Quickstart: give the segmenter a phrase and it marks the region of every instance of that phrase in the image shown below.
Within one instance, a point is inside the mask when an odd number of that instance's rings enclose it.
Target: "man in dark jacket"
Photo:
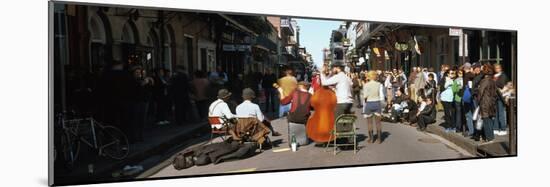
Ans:
[[[262,82],[262,86],[265,96],[266,100],[265,101],[265,107],[264,112],[269,112],[271,108],[272,113],[276,111],[275,104],[276,94],[277,96],[277,91],[273,86],[274,83],[276,83],[277,79],[276,75],[270,70],[272,69],[266,69],[266,71],[263,77]]]
[[[464,91],[462,96],[463,102],[463,110],[465,114],[466,123],[468,130],[468,136],[472,136],[474,134],[473,121],[473,115],[476,107],[471,96],[473,95],[473,84],[475,76],[476,76],[472,70],[470,63],[465,63],[463,66],[464,75],[463,79]],[[469,100],[467,96],[465,95],[469,94],[470,95]]]
[[[414,106],[411,105],[410,99],[406,94],[405,96],[405,91],[404,87],[398,87],[397,90],[396,95],[393,100],[390,106],[391,106],[390,112],[391,114],[390,120],[395,123],[396,122],[400,122],[404,119],[402,118],[408,119],[407,117],[402,114],[408,114]]]
[[[189,121],[188,113],[190,112],[189,109],[191,105],[189,95],[190,91],[189,80],[187,75],[183,66],[178,66],[176,70],[176,74],[173,79],[172,90],[175,108],[175,117],[177,125],[183,125],[184,123]]]
[[[506,107],[504,103],[504,99],[502,97],[500,92],[509,80],[507,76],[503,71],[501,64],[495,64],[494,66],[495,74],[493,78],[499,91],[497,96],[497,107],[496,120],[493,127],[496,134],[497,135],[506,135],[507,133],[506,128],[507,130],[506,113]]]
[[[492,78],[494,73],[492,66],[486,63],[483,68],[483,73],[485,76],[481,81],[478,89],[478,93],[477,100],[479,104],[480,110],[480,116],[483,121],[483,129],[485,140],[489,142],[493,140],[494,138],[493,126],[494,122],[493,118],[496,116],[497,104],[496,105],[497,99],[497,87],[495,82]]]
[[[474,63],[473,68],[474,77],[473,80],[473,88],[474,94],[477,94],[477,89],[479,85],[479,84],[484,77],[483,73],[481,72],[481,68],[480,64]]]
[[[131,102],[130,108],[131,108],[129,117],[130,116],[131,134],[126,134],[130,142],[140,142],[144,140],[143,132],[145,127],[148,120],[148,114],[149,102],[151,98],[151,90],[154,83],[153,79],[145,75],[142,66],[137,65],[129,69],[133,76],[133,80],[131,85],[130,90],[132,94],[130,98]]]
[[[417,116],[417,121],[418,125],[417,130],[421,131],[425,131],[426,128],[428,124],[430,124],[434,123],[436,119],[436,115],[437,111],[431,97],[427,97],[425,98],[426,102],[426,105],[423,110],[418,113]]]

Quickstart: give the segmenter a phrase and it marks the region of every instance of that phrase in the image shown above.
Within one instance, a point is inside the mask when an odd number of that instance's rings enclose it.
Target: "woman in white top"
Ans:
[[[373,131],[373,119],[376,123],[377,137],[377,143],[381,144],[382,140],[381,117],[382,108],[382,104],[381,104],[384,99],[384,88],[382,84],[377,81],[377,73],[374,71],[368,71],[367,76],[368,82],[363,85],[362,92],[362,97],[365,101],[365,104],[363,108],[363,114],[367,121],[368,133],[368,137],[367,142],[372,143],[374,142]]]

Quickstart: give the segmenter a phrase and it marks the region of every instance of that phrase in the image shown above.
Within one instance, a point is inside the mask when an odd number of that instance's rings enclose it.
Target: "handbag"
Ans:
[[[480,131],[481,129],[482,131],[483,124],[483,120],[479,119],[480,120],[476,120],[476,127],[475,125],[476,130]]]
[[[476,130],[481,130],[483,126],[483,122],[479,116],[480,116],[479,111],[480,113],[480,108],[478,105],[475,110],[473,116],[473,120],[477,121],[476,122],[475,126]]]
[[[477,107],[476,108],[473,115],[473,120],[478,120],[479,118],[480,107],[479,106]]]

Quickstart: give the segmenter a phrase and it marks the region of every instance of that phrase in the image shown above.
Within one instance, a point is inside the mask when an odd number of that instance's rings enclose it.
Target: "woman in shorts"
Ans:
[[[367,120],[368,133],[368,137],[367,142],[372,143],[374,142],[373,129],[373,123],[377,124],[376,125],[377,135],[376,142],[380,144],[382,141],[381,117],[382,107],[382,103],[381,103],[384,99],[384,89],[383,85],[377,81],[378,74],[374,71],[369,71],[367,74],[367,82],[363,85],[362,90],[362,98],[364,99],[365,103],[363,107],[363,115]]]

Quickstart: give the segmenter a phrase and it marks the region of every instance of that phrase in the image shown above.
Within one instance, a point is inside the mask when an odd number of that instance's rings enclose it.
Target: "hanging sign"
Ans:
[[[462,31],[463,33],[462,29],[458,28],[449,28],[449,36],[458,36],[462,35]]]

